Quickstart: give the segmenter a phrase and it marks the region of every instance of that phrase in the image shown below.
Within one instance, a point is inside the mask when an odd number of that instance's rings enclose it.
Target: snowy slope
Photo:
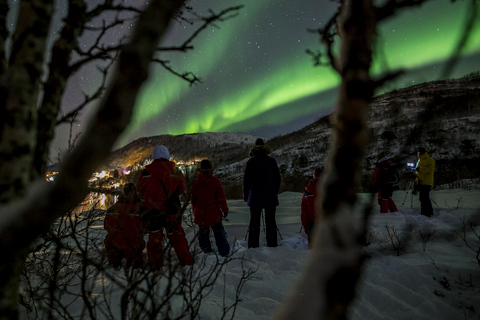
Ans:
[[[368,258],[365,263],[364,273],[357,289],[357,296],[350,310],[350,319],[480,319],[480,313],[480,265],[476,258],[474,250],[479,250],[480,218],[480,191],[453,190],[433,191],[434,216],[430,218],[420,216],[418,198],[405,197],[405,192],[395,192],[394,197],[400,212],[385,214],[376,213],[372,217],[367,238],[369,245],[364,248]],[[305,234],[300,231],[300,193],[286,192],[279,195],[280,204],[277,209],[277,222],[282,237],[277,248],[266,248],[263,232],[261,235],[261,247],[254,249],[247,249],[245,237],[249,219],[249,209],[243,201],[237,200],[227,201],[230,209],[229,220],[224,223],[233,251],[231,257],[236,259],[229,262],[224,271],[210,291],[206,291],[197,319],[221,319],[223,306],[235,300],[237,286],[245,269],[257,270],[244,285],[239,296],[241,300],[237,306],[233,319],[243,320],[260,319],[271,319],[277,307],[281,305],[290,288],[300,274],[302,266],[309,253]],[[107,268],[96,276],[90,276],[88,288],[94,292],[96,299],[106,298],[114,319],[120,319],[120,301],[123,290],[120,284],[125,285],[132,281],[132,274]],[[188,275],[208,274],[209,267],[217,262],[216,255],[199,253],[193,229],[185,227],[192,251],[197,251],[194,265],[181,272],[176,271],[175,281],[180,281]],[[89,228],[91,236],[101,247],[105,233],[101,219]],[[61,298],[68,303],[67,309],[80,314],[84,305],[82,299],[73,299],[70,293]],[[160,287],[168,277],[169,270],[165,268],[156,285]],[[22,309],[21,319],[35,319],[35,313]],[[386,227],[395,231],[399,241],[392,244]],[[181,304],[178,297],[169,302],[174,313]],[[362,204],[370,197],[366,194],[359,194],[360,202],[358,212],[359,217]],[[73,281],[69,292],[81,292],[77,282]],[[98,319],[107,319],[108,315],[97,310]],[[472,249],[468,248],[462,237],[464,235]],[[227,318],[233,315],[233,309],[227,313]],[[464,220],[468,228],[463,234]],[[393,246],[399,246],[399,256]],[[78,265],[78,273],[83,269]],[[172,260],[177,261],[174,254]]]

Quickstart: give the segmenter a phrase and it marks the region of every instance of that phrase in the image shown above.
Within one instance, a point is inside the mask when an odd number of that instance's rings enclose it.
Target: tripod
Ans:
[[[403,201],[402,206],[404,206],[406,200],[409,192],[411,192],[411,208],[413,208],[413,197],[415,190],[414,191],[415,185],[415,181],[413,180],[409,180],[407,185],[406,190],[405,197]]]

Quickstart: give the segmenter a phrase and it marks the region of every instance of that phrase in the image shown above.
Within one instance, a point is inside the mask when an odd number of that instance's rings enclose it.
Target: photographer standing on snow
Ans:
[[[254,248],[259,247],[259,241],[261,217],[262,209],[265,209],[266,243],[268,247],[277,247],[277,227],[275,218],[276,208],[279,204],[278,199],[278,193],[280,186],[281,178],[279,169],[276,160],[269,156],[270,150],[264,145],[264,141],[260,138],[255,141],[255,146],[251,149],[249,154],[251,158],[247,161],[244,173],[243,182],[243,196],[245,200],[250,208],[250,220],[248,238],[248,248]]]
[[[416,165],[415,172],[416,179],[417,189],[419,193],[419,198],[421,205],[421,215],[424,215],[428,217],[432,217],[433,213],[433,209],[429,194],[431,189],[433,185],[434,180],[435,160],[431,158],[428,154],[428,150],[424,147],[418,147],[417,150],[418,161]]]

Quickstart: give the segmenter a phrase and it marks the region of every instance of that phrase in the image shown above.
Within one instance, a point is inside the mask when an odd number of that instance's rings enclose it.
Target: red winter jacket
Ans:
[[[223,188],[219,179],[212,176],[212,173],[204,173],[200,172],[197,177],[197,178],[192,187],[191,201],[194,212],[194,223],[203,226],[211,226],[222,221],[222,212],[228,212],[228,208]]]
[[[104,221],[104,227],[108,234],[107,238],[110,244],[116,248],[123,250],[134,250],[134,248],[142,248],[146,245],[143,238],[144,234],[144,228],[142,220],[139,214],[141,203],[127,203],[124,199],[120,198],[115,204],[108,209]]]
[[[309,184],[305,188],[305,190],[302,196],[301,207],[301,221],[302,225],[306,230],[308,222],[315,222],[315,198],[317,194],[317,186],[318,178],[316,178],[311,180]]]
[[[176,190],[180,196],[186,190],[186,183],[182,172],[176,168],[175,163],[167,160],[156,160],[149,165],[147,165],[140,175],[137,182],[137,190],[142,195],[145,200],[144,205],[149,208],[155,208],[161,210],[166,210],[165,202]]]
[[[376,164],[376,166],[374,172],[374,186],[376,190],[380,190],[382,187],[390,184],[389,179],[389,169],[391,166],[391,161],[387,160]]]

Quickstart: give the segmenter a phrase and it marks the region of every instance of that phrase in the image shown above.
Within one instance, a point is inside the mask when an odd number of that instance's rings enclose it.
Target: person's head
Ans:
[[[153,151],[153,160],[164,159],[169,160],[170,156],[168,149],[168,148],[163,145],[156,145]]]
[[[428,150],[424,147],[419,147],[415,150],[417,151],[417,155],[420,156],[428,152]]]
[[[313,178],[319,178],[323,170],[321,167],[318,167],[314,169],[313,174]]]
[[[207,159],[205,159],[200,162],[200,166],[199,171],[205,173],[209,172],[213,172],[213,167],[212,163]]]
[[[264,139],[258,138],[255,142],[255,146],[263,146],[265,144],[263,140]]]
[[[137,201],[138,197],[137,191],[136,187],[134,183],[128,183],[124,185],[123,188],[122,192],[124,196],[129,202],[133,202]]]
[[[255,140],[255,145],[251,150],[250,148],[249,156],[252,157],[256,156],[257,155],[262,155],[266,154],[266,155],[270,154],[270,150],[265,144],[264,140],[260,138],[259,138]]]

